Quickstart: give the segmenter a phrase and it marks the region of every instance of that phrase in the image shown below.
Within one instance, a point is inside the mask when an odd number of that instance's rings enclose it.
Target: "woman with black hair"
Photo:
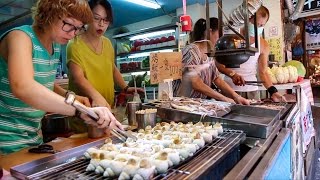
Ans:
[[[200,19],[195,23],[194,30],[192,34],[192,43],[187,46],[182,50],[183,58],[182,60],[183,64],[183,76],[181,80],[177,80],[173,82],[174,92],[174,96],[182,96],[196,98],[207,98],[209,97],[220,101],[224,101],[232,103],[249,104],[249,101],[245,99],[240,96],[227,84],[219,77],[219,72],[215,65],[214,58],[206,56],[208,44],[212,48],[217,41],[219,37],[218,30],[218,19],[213,17],[210,20],[210,40],[206,40],[206,22],[204,19]],[[213,82],[222,92],[222,94],[216,91],[211,88]]]
[[[88,2],[93,14],[93,22],[89,24],[86,32],[76,37],[68,43],[67,50],[67,63],[69,70],[69,89],[77,93],[89,98],[93,107],[109,107],[113,105],[114,101],[114,82],[123,90],[127,92],[134,92],[134,88],[128,86],[123,79],[121,74],[114,63],[115,56],[113,47],[110,40],[104,36],[104,34],[109,26],[113,21],[113,17],[111,4],[106,0],[89,0]],[[83,132],[87,130],[85,124],[76,120],[70,122],[72,127],[76,132]]]

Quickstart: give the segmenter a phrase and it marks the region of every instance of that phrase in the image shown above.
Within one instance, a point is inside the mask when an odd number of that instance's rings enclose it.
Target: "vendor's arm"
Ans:
[[[39,83],[34,80],[34,73],[32,57],[32,43],[28,35],[21,31],[11,31],[3,40],[6,45],[7,53],[3,56],[7,59],[8,69],[8,76],[10,84],[10,87],[14,96],[18,98],[22,101],[31,106],[37,109],[42,110],[46,112],[51,112],[65,115],[72,116],[76,114],[75,108],[65,103],[65,98],[55,93]],[[84,114],[80,114],[80,117],[86,122],[102,128],[109,126],[111,128],[117,127],[123,129],[121,125],[107,108],[90,108],[100,117],[95,123],[91,118]]]
[[[228,102],[234,103],[235,102],[231,99],[214,90],[203,82],[203,80],[198,76],[195,76],[191,77],[192,88],[196,91],[197,91],[209,97],[213,98],[217,100]]]
[[[133,93],[135,91],[134,87],[128,87],[128,86],[124,80],[119,70],[115,65],[113,69],[113,74],[114,80],[119,87],[123,90],[129,93]],[[137,91],[140,92],[144,92],[144,90],[140,88],[137,88]]]
[[[84,73],[80,66],[75,63],[71,61],[69,61],[68,64],[69,71],[71,74],[69,78],[71,78],[74,83],[78,88],[82,95],[83,95],[90,98],[92,102],[92,107],[101,106],[110,108],[110,106],[105,99],[91,84],[85,77]]]
[[[245,83],[245,81],[242,76],[236,73],[236,72],[229,68],[226,68],[225,65],[221,64],[216,61],[215,63],[219,71],[220,72],[231,78],[234,84],[237,85],[244,85]]]
[[[30,38],[24,33],[20,31],[11,31],[3,40],[6,41],[8,52],[7,56],[8,62],[8,73],[10,85],[13,94],[18,98],[24,102],[35,108],[48,112],[53,112],[67,115],[71,116],[75,114],[75,109],[64,102],[64,98],[53,92],[48,89],[34,80],[34,72],[32,60],[32,44]]]
[[[242,97],[238,94],[223,80],[219,77],[217,77],[214,81],[215,84],[223,93],[224,94],[229,97],[233,99],[234,101],[235,102],[239,104],[243,104],[248,105],[250,104],[248,100]]]
[[[66,93],[67,95],[67,90],[63,89],[59,84],[55,83],[54,84],[54,92],[64,97],[65,97]],[[86,106],[89,107],[91,106],[89,99],[87,97],[76,95],[76,100],[77,100]]]
[[[268,45],[267,41],[262,38],[260,38],[260,55],[258,61],[258,70],[260,79],[264,82],[263,84],[265,87],[267,89],[273,86],[273,84],[269,75],[267,71],[268,65],[268,58],[270,51],[269,45]],[[278,92],[274,93],[271,95],[272,100],[279,102],[277,101],[285,101],[285,98]]]

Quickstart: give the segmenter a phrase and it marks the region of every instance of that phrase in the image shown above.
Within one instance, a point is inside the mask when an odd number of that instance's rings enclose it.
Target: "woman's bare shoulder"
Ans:
[[[7,59],[8,55],[8,52],[13,50],[16,49],[19,47],[23,46],[23,48],[18,48],[20,49],[28,50],[31,46],[31,40],[29,36],[25,33],[22,31],[18,30],[14,30],[7,33],[0,42],[0,52],[1,56]]]
[[[19,46],[27,46],[31,45],[31,38],[24,32],[20,30],[15,30],[11,31],[5,36],[3,40],[5,40],[3,41],[9,45],[10,44],[15,44],[13,45],[19,44]]]

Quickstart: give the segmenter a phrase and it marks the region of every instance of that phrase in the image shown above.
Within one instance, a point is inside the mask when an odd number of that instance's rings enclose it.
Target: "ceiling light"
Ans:
[[[131,75],[136,76],[145,74],[146,71],[143,71],[139,72],[132,72]],[[150,75],[150,71],[147,71],[147,75]]]
[[[146,52],[142,53],[139,53],[128,56],[129,59],[134,58],[145,57],[150,55],[150,52]]]
[[[149,33],[139,35],[131,37],[130,40],[131,41],[135,40],[148,38],[158,36],[165,34],[167,34],[175,32],[175,30],[171,29],[173,30],[166,30],[160,31]]]
[[[129,2],[137,4],[143,6],[155,9],[158,9],[162,7],[157,3],[146,0],[126,0]]]
[[[145,57],[150,55],[150,53],[155,52],[173,52],[173,50],[171,49],[164,49],[166,50],[161,50],[148,52],[138,53],[128,56],[129,59],[134,58]]]

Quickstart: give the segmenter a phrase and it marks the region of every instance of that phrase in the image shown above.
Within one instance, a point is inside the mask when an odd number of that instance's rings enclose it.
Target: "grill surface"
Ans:
[[[190,172],[190,175],[186,174],[178,173],[174,171],[170,171],[165,175],[159,175],[160,179],[176,180],[177,179],[197,179],[205,175],[221,161],[234,149],[239,146],[240,142],[244,135],[238,131],[227,131],[213,141],[213,143],[207,145],[200,150],[198,154],[192,157],[184,163],[179,165],[176,169]]]
[[[209,171],[210,171],[233,150],[239,146],[241,141],[245,139],[245,134],[241,131],[231,130],[227,130],[217,138],[215,138],[213,142],[205,146],[195,153],[195,155],[189,158],[180,164],[170,169],[167,174],[161,174],[153,178],[155,179],[195,179],[200,177]],[[24,172],[19,172],[19,166],[14,167],[16,172],[12,175],[18,178],[29,179],[39,179],[43,180],[66,179],[108,179],[101,175],[94,172],[86,172],[85,170],[90,161],[90,160],[83,157],[78,157],[74,161],[65,163],[51,167],[39,172],[28,175],[20,175]],[[175,172],[177,171],[171,171],[174,169],[191,172],[189,175]],[[15,174],[19,174],[19,176],[15,176]],[[29,163],[32,165],[32,162]]]

